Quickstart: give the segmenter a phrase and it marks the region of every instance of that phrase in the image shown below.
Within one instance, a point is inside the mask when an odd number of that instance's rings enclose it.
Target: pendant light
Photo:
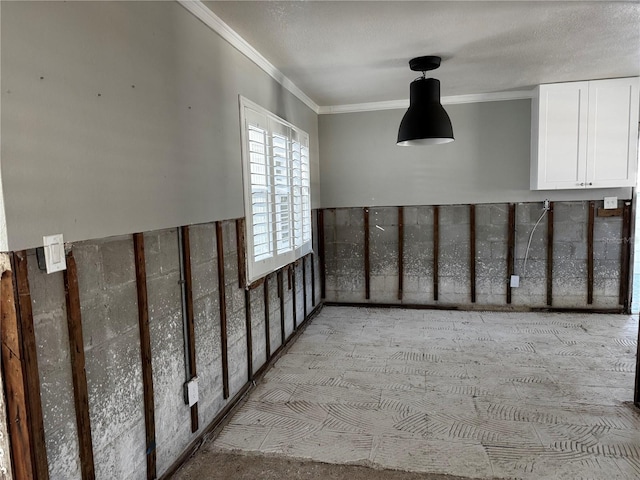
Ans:
[[[397,145],[404,146],[427,145],[447,143],[454,141],[452,126],[450,119],[440,102],[440,80],[425,77],[425,72],[439,67],[442,59],[437,56],[425,56],[412,59],[409,63],[412,71],[421,71],[423,75],[410,83],[410,105],[400,124],[397,141]]]

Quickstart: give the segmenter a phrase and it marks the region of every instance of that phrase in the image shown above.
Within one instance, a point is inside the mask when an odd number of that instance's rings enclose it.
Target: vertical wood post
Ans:
[[[77,270],[73,252],[69,252],[66,257],[67,268],[64,272],[64,279],[71,364],[78,438],[81,474],[83,480],[94,480],[95,474],[91,430],[89,412],[88,393],[86,376],[84,346]]]
[[[553,294],[553,256],[554,218],[554,203],[550,202],[547,214],[547,250],[546,273],[546,278],[547,298],[546,302],[548,306],[552,306]]]
[[[144,237],[142,233],[137,233],[133,236],[138,308],[142,371],[143,375],[143,390],[145,421],[147,472],[147,479],[152,480],[156,478],[156,453],[154,391],[153,385],[151,343],[149,327],[148,304],[144,242]]]
[[[318,257],[320,272],[321,299],[326,298],[326,274],[325,251],[325,243],[324,220],[324,211],[320,209],[317,211],[318,251]]]
[[[251,302],[251,290],[248,288],[244,290],[245,298],[245,318],[247,334],[247,352],[248,374],[248,381],[253,381],[253,362],[252,339],[252,325]]]
[[[27,251],[20,251],[13,254],[17,296],[18,294],[17,309],[19,313],[19,329],[23,362],[23,371],[25,375],[28,411],[28,421],[31,437],[33,442],[32,457],[37,479],[49,479],[41,399],[39,372],[37,358],[37,348],[34,329],[31,299],[28,277]]]
[[[189,360],[189,369],[188,376],[190,380],[197,376],[196,357],[194,313],[192,287],[192,277],[190,247],[189,226],[181,226],[182,242],[182,263],[184,271],[184,290],[186,311],[187,339],[187,352]],[[197,403],[190,407],[192,433],[198,430],[199,426],[198,406]]]
[[[510,280],[511,277],[514,273],[515,238],[516,208],[515,204],[509,204],[508,225],[508,237],[507,260],[507,304],[511,304],[512,300],[512,290]]]
[[[244,290],[245,322],[245,326],[247,334],[246,346],[247,350],[248,378],[250,382],[253,378],[253,370],[252,363],[253,361],[252,342],[251,307],[251,296],[250,291],[247,287],[246,258],[247,252],[245,232],[245,218],[238,218],[236,221],[236,231],[237,251],[239,288]]]
[[[270,317],[269,294],[269,290],[268,283],[269,277],[265,275],[263,287],[263,291],[265,322],[265,331],[266,353],[266,361],[268,362],[271,357],[270,334]]]
[[[297,330],[297,299],[296,276],[296,266],[298,262],[297,261],[289,268],[291,281],[292,301],[292,311],[293,327],[294,331]]]
[[[471,302],[474,303],[476,302],[476,207],[473,203],[468,207],[470,207],[470,280]]]
[[[283,274],[282,269],[277,272],[277,287],[279,299],[280,307],[280,318],[281,340],[281,345],[284,345],[286,339],[285,330],[285,322],[284,299],[284,295]]]
[[[246,264],[246,253],[245,222],[245,218],[238,218],[236,221],[236,229],[237,251],[238,269],[239,289],[245,289],[247,285]]]
[[[370,235],[369,212],[369,208],[363,208],[364,220],[364,263],[365,285],[365,297],[367,300],[370,299]]]
[[[402,300],[403,296],[403,288],[404,266],[404,211],[403,207],[398,207],[398,300]]]
[[[311,262],[311,289],[312,307],[315,307],[316,303],[316,296],[315,275],[315,256],[312,252],[310,256]]]
[[[595,201],[589,201],[588,220],[587,243],[587,304],[593,304],[594,270],[594,235],[595,213]]]
[[[307,275],[306,262],[307,258],[311,258],[311,255],[308,255],[302,258],[302,273],[303,283],[302,281],[303,287],[303,306],[304,304],[303,313],[304,317],[303,322],[307,319],[307,305],[308,301],[307,296]]]
[[[628,313],[629,311],[629,288],[630,276],[631,240],[631,202],[625,200],[623,208],[622,231],[621,260],[620,293],[619,303],[624,306],[624,311]]]
[[[0,322],[2,350],[2,370],[7,402],[8,432],[10,436],[11,451],[10,453],[14,478],[18,480],[35,478],[36,470],[34,450],[35,446],[30,430],[28,388],[24,362],[18,307],[18,298],[13,271],[8,268],[2,272],[0,284],[0,309],[1,317]],[[9,254],[2,254],[8,267],[10,262]]]
[[[221,350],[223,390],[223,399],[229,398],[229,374],[228,367],[227,322],[226,291],[224,261],[224,252],[222,222],[216,220],[217,267],[218,271],[218,284],[219,296],[220,318]]]
[[[439,206],[435,205],[433,212],[433,295],[434,301],[438,301],[439,293],[439,265],[438,261],[439,253]]]

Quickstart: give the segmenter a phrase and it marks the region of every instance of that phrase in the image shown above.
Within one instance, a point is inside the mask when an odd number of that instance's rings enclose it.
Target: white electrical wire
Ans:
[[[530,247],[535,230],[540,222],[546,214],[548,210],[545,206],[542,213],[532,229],[532,230],[529,237],[527,247],[525,253],[523,264],[523,269],[522,278],[526,277],[526,266]]]

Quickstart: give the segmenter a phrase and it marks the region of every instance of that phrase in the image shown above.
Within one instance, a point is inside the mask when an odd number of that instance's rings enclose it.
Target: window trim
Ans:
[[[289,143],[287,153],[292,153],[294,149],[290,144],[295,141],[307,151],[306,159],[307,173],[310,176],[309,135],[304,131],[274,114],[257,104],[240,95],[239,98],[243,187],[245,228],[247,285],[295,261],[312,251],[311,210],[311,189],[310,178],[305,186],[307,194],[302,196],[303,188],[300,192],[300,201],[302,229],[301,234],[302,242],[296,246],[295,213],[296,209],[293,183],[288,185],[290,198],[288,202],[290,249],[279,254],[275,236],[273,232],[276,227],[276,213],[272,210],[268,211],[270,229],[268,234],[272,237],[271,248],[271,256],[262,260],[254,261],[254,246],[252,198],[251,165],[249,142],[249,117],[263,117],[265,125],[258,125],[258,128],[265,130],[265,146],[270,179],[274,179],[272,148],[272,134],[284,132]],[[292,160],[288,159],[288,177],[293,179],[293,169]],[[275,206],[275,190],[272,186],[269,194],[271,198],[270,206]],[[304,209],[304,198],[308,199],[308,210]],[[300,178],[302,179],[303,171],[301,167]],[[304,240],[304,235],[308,235],[307,241]],[[305,223],[309,228],[304,229]]]

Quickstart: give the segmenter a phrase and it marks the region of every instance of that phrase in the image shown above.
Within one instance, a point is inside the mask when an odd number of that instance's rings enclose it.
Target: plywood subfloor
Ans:
[[[264,378],[214,442],[213,450],[275,454],[337,464],[363,464],[385,469],[455,475],[474,478],[547,478],[636,479],[640,477],[640,413],[632,404],[638,319],[629,316],[523,313],[498,313],[326,307]]]

